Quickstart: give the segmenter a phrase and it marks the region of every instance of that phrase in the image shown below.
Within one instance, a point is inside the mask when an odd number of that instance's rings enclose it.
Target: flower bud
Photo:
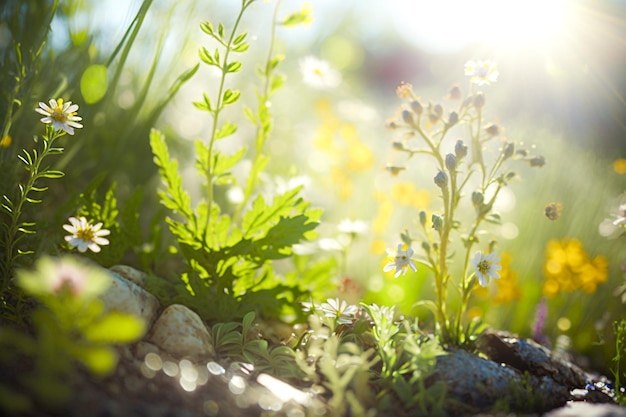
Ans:
[[[457,140],[456,144],[455,145],[455,153],[457,160],[461,160],[462,159],[466,156],[468,152],[468,148],[464,143],[462,140]]]
[[[402,118],[404,122],[410,125],[412,125],[414,124],[413,117],[412,113],[408,110],[406,110],[406,109],[402,111]]]
[[[417,115],[419,115],[423,113],[423,107],[421,103],[417,100],[413,100],[410,104],[412,111]]]
[[[500,134],[501,133],[501,129],[497,124],[493,123],[494,124],[491,124],[485,128],[486,133],[490,136],[496,136]]]
[[[441,188],[443,188],[447,187],[448,179],[448,178],[447,174],[443,171],[439,171],[435,177],[434,176],[434,181],[437,186]]]
[[[453,172],[456,170],[457,164],[457,159],[455,155],[451,153],[448,153],[445,158],[445,165],[448,170],[448,171]]]
[[[391,119],[390,119],[385,122],[385,127],[388,129],[393,130],[398,128],[398,126],[395,120]]]
[[[422,210],[419,213],[419,221],[422,226],[425,226],[426,222],[426,212]]]
[[[384,168],[388,171],[394,176],[396,176],[402,171],[406,169],[405,167],[401,167],[389,165],[388,165]]]
[[[400,151],[406,150],[405,149],[403,142],[395,141],[392,144],[393,149]]]
[[[542,156],[537,156],[532,158],[531,158],[529,162],[531,167],[540,167],[544,165],[545,165],[545,158]]]
[[[432,226],[434,230],[439,231],[441,231],[441,229],[443,225],[443,218],[441,215],[437,214],[433,214],[432,217],[433,226]]]
[[[473,99],[473,105],[478,109],[484,107],[485,103],[485,97],[483,93],[481,92],[480,92],[476,94]]]
[[[448,125],[449,127],[453,126],[458,123],[459,119],[459,118],[458,114],[454,111],[453,111],[449,114]]]
[[[450,87],[448,94],[448,99],[455,100],[459,100],[462,96],[462,94],[460,86],[457,82]]]
[[[507,159],[511,157],[514,153],[515,148],[515,144],[512,142],[507,142],[504,146],[502,153],[503,159]]]
[[[483,205],[484,201],[484,195],[480,192],[475,190],[472,194],[471,198],[473,206],[477,209],[481,207]]]
[[[429,243],[424,241],[421,245],[422,249],[427,253],[429,253],[431,248]]]

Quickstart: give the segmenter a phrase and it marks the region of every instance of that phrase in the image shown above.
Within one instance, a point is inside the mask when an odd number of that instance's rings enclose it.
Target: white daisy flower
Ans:
[[[470,76],[470,81],[479,86],[484,85],[488,85],[493,82],[496,82],[499,75],[499,72],[496,63],[490,60],[482,61],[483,60],[475,61],[470,60],[465,65],[465,75]]]
[[[41,122],[52,125],[55,130],[63,130],[72,136],[74,133],[74,128],[82,128],[83,124],[77,123],[83,119],[76,115],[79,108],[79,106],[69,101],[64,104],[63,99],[60,98],[56,100],[51,99],[48,105],[40,101],[39,106],[35,111],[45,116],[41,120]]]
[[[325,89],[338,87],[342,79],[341,74],[331,66],[328,62],[312,56],[307,56],[300,60],[300,69],[302,73],[304,83],[314,88]]]
[[[487,286],[489,278],[499,279],[500,277],[498,271],[503,268],[498,264],[500,261],[499,257],[494,253],[492,253],[485,255],[478,251],[476,251],[474,258],[470,262],[476,269],[475,275],[478,277],[480,285],[483,287]]]
[[[409,268],[415,272],[417,271],[416,265],[411,258],[414,253],[413,249],[409,247],[405,250],[402,250],[403,244],[398,244],[397,250],[395,253],[387,248],[388,255],[394,259],[386,264],[383,269],[384,272],[389,272],[395,268],[395,272],[394,277],[397,278],[401,274],[406,274],[407,269]]]
[[[71,225],[65,225],[62,227],[72,235],[65,236],[65,240],[69,243],[71,247],[77,247],[80,253],[84,253],[88,249],[95,253],[101,252],[99,245],[108,245],[110,241],[102,236],[110,235],[110,231],[106,229],[101,229],[103,224],[100,222],[94,225],[90,224],[86,219],[86,218],[82,216],[78,218],[72,217],[68,219]]]

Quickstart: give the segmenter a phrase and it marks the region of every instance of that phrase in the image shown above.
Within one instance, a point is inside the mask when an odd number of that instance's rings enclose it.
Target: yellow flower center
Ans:
[[[477,268],[480,273],[484,275],[486,275],[487,274],[489,270],[490,264],[487,260],[483,260],[478,264]]]
[[[94,233],[91,226],[88,226],[83,229],[79,229],[76,234],[78,238],[83,240],[84,241],[91,242],[94,238]]]

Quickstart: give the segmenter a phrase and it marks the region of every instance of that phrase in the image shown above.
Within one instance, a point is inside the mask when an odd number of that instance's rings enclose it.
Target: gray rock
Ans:
[[[148,329],[155,321],[160,305],[158,299],[150,293],[136,284],[126,279],[117,273],[109,270],[108,272],[111,279],[111,285],[104,294],[100,297],[105,304],[107,311],[117,311],[132,314],[144,320]]]
[[[154,343],[166,352],[179,359],[188,358],[197,362],[211,359],[216,356],[208,328],[197,314],[185,306],[176,304],[170,306],[165,309],[152,328],[147,338],[148,341]]]

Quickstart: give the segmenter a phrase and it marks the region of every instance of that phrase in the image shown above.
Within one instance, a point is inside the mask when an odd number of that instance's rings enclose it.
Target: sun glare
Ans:
[[[396,0],[396,11],[402,11],[395,14],[399,29],[407,38],[417,43],[421,47],[434,52],[449,52],[463,47],[470,43],[478,42],[511,48],[549,45],[557,42],[563,33],[570,13],[570,3],[565,0],[527,0],[523,1],[499,0],[477,0],[472,2],[464,0],[447,0],[426,2],[410,0]]]

